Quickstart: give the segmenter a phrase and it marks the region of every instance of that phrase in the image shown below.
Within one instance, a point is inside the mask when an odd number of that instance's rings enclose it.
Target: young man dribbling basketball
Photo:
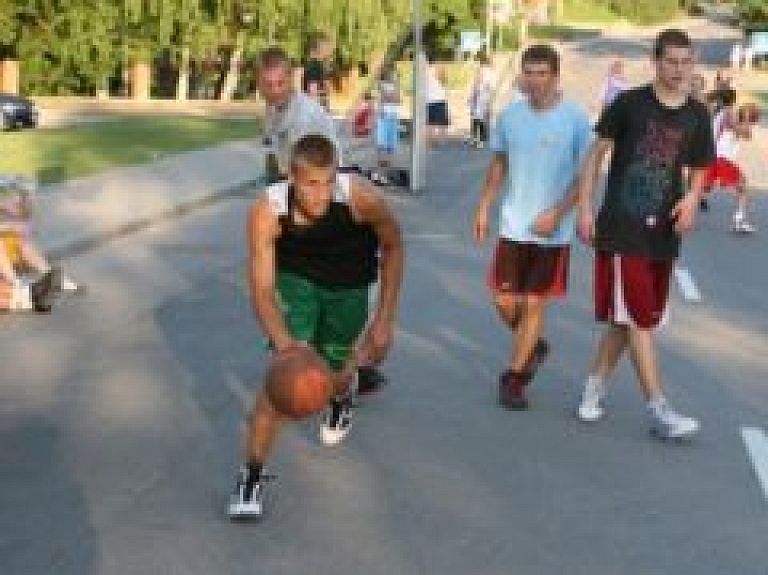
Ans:
[[[309,135],[299,139],[293,150],[289,179],[270,186],[251,208],[248,221],[249,263],[251,295],[257,318],[277,354],[299,346],[311,346],[329,365],[336,374],[329,408],[321,428],[321,442],[332,446],[344,439],[349,429],[350,417],[348,390],[357,363],[380,362],[386,356],[392,343],[403,268],[403,247],[399,225],[384,201],[367,181],[353,175],[337,173],[337,151],[332,141],[323,135]],[[249,419],[245,440],[245,460],[229,510],[231,517],[261,516],[263,509],[263,467],[285,418],[264,390],[258,396]],[[369,288],[378,277],[380,284],[376,307],[369,315]]]

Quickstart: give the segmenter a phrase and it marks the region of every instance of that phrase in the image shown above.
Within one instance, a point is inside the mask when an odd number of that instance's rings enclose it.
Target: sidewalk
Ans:
[[[264,163],[264,150],[258,139],[226,143],[210,148],[166,156],[150,164],[115,168],[96,174],[42,187],[36,197],[35,237],[53,260],[76,256],[118,237],[133,233],[154,224],[226,198],[255,193],[261,181]],[[353,140],[344,142],[346,161],[364,166],[370,165],[371,150],[365,141]]]
[[[226,197],[243,193],[259,180],[263,164],[263,150],[256,139],[229,143],[215,147],[164,157],[151,164],[114,168],[97,174],[43,187],[38,193],[34,228],[37,239],[53,259],[72,257],[116,237],[137,231],[154,223]]]

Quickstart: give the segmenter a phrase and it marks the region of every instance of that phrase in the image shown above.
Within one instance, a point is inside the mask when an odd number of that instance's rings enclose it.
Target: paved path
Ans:
[[[429,152],[428,190],[420,196],[389,194],[388,199],[402,220],[409,255],[397,346],[386,366],[392,386],[357,412],[350,439],[336,449],[321,448],[315,438],[317,421],[294,427],[281,438],[271,465],[277,476],[268,518],[260,524],[230,524],[222,514],[233,477],[240,425],[265,363],[243,282],[243,222],[249,198],[235,195],[67,257],[66,264],[92,288],[88,295],[59,305],[50,316],[7,316],[0,341],[0,572],[4,575],[287,574],[393,574],[658,575],[665,574],[750,575],[768,572],[768,504],[742,440],[742,427],[766,430],[768,418],[768,307],[765,296],[768,255],[762,235],[737,237],[725,232],[717,216],[723,197],[686,246],[685,257],[704,298],[699,305],[686,304],[675,292],[673,323],[661,335],[660,358],[674,403],[702,419],[701,437],[687,445],[659,444],[648,439],[643,410],[629,365],[622,365],[613,382],[605,421],[591,427],[575,421],[573,410],[596,337],[590,306],[591,254],[579,245],[574,249],[569,300],[553,308],[547,328],[555,350],[531,389],[532,410],[511,414],[495,407],[496,380],[509,342],[489,303],[483,281],[491,246],[473,247],[467,228],[488,154],[447,145]],[[758,221],[768,221],[768,202],[757,199]],[[80,221],[84,229],[99,222],[96,216]],[[215,167],[203,158],[188,165]]]

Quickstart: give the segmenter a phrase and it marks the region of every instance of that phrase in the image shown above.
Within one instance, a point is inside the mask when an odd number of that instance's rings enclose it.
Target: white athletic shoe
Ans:
[[[238,479],[234,493],[232,495],[228,508],[228,514],[231,519],[259,518],[263,515],[264,509],[264,482],[259,479],[255,480],[249,477],[249,473],[247,467],[243,466],[240,470]]]
[[[327,446],[333,446],[338,444],[346,438],[351,424],[351,412],[350,401],[347,399],[333,399],[324,417],[320,430],[320,439],[323,444]]]
[[[650,429],[651,435],[659,439],[682,439],[690,437],[696,434],[699,429],[699,423],[695,418],[688,417],[676,412],[665,402],[655,409],[650,409],[651,423]]]
[[[83,289],[83,286],[79,285],[66,275],[62,275],[60,279],[60,287],[61,291],[71,293],[82,293]]]
[[[594,422],[598,420],[603,416],[604,412],[602,404],[605,393],[605,389],[603,383],[594,383],[589,378],[583,390],[577,414],[580,420],[586,422]]]
[[[734,232],[741,233],[746,233],[748,234],[756,232],[756,227],[747,221],[742,219],[743,220],[734,221],[732,229]]]

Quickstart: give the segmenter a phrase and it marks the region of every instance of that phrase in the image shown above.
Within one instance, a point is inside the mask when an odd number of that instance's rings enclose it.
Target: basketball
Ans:
[[[738,117],[740,122],[746,122],[751,124],[755,124],[759,122],[760,118],[760,109],[758,105],[754,103],[747,103],[739,107],[738,113]]]
[[[298,347],[276,354],[272,359],[267,370],[265,387],[268,398],[275,409],[281,414],[292,419],[300,419],[323,410],[327,405],[333,391],[332,373],[325,361],[309,348]]]

